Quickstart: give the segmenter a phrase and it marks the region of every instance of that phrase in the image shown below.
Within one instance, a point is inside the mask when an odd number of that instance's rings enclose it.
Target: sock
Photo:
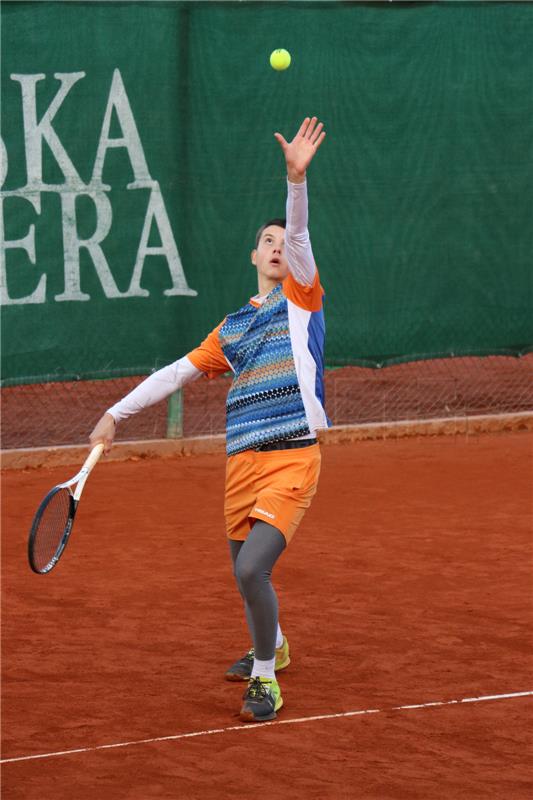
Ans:
[[[282,646],[283,642],[283,635],[279,623],[277,627],[276,642],[276,648],[280,648]]]
[[[252,668],[251,678],[259,676],[268,678],[275,679],[275,657],[269,660],[260,660],[254,657],[253,670]]]

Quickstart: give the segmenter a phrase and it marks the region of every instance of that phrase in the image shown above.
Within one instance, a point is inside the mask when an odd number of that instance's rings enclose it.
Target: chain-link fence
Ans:
[[[462,418],[483,414],[495,415],[533,410],[533,353],[519,358],[496,356],[481,358],[472,357],[412,362],[378,369],[348,367],[326,371],[326,407],[333,425],[357,425],[370,423],[449,418]],[[84,443],[96,422],[104,411],[138,384],[143,375],[88,381],[39,383],[14,386],[2,389],[2,447],[7,449]],[[161,403],[120,424],[117,431],[117,440],[159,439],[179,435],[187,437],[221,434],[225,429],[225,398],[230,382],[229,376],[212,381],[201,379],[185,387],[180,403],[176,405]]]

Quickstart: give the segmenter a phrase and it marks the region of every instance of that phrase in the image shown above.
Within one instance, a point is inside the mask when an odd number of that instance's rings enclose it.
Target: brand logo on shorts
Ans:
[[[257,507],[253,510],[264,515],[268,517],[268,518],[275,519],[275,515],[265,510],[258,507]]]

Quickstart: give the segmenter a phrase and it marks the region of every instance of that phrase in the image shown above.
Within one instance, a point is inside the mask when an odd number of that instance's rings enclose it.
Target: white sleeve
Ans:
[[[127,395],[109,409],[107,413],[111,414],[117,423],[166,398],[186,384],[199,378],[203,373],[195,367],[186,356],[174,362],[153,373]]]
[[[290,271],[296,281],[302,285],[312,285],[316,274],[316,267],[307,226],[308,222],[308,212],[307,183],[295,184],[287,180],[286,228],[285,237],[285,247],[287,260]]]

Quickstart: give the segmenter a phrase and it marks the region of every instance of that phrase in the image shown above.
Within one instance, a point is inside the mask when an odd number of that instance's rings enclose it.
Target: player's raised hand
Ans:
[[[302,123],[298,132],[291,142],[287,142],[283,136],[277,131],[274,135],[282,148],[286,161],[288,177],[291,182],[300,183],[305,179],[306,170],[321,144],[326,134],[323,130],[323,122],[318,122],[317,117],[306,117]]]

